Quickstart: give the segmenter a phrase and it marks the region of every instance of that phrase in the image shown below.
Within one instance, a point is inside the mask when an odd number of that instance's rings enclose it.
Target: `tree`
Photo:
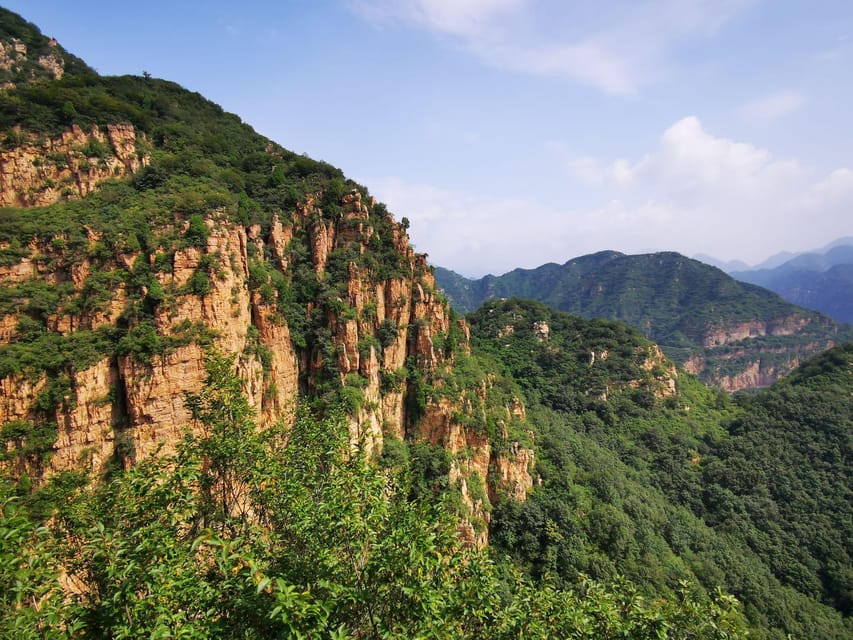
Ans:
[[[572,590],[559,589],[548,580],[532,584],[485,552],[465,546],[457,533],[455,516],[433,500],[409,501],[408,477],[380,467],[362,453],[350,451],[346,418],[336,410],[321,416],[299,407],[291,421],[259,430],[229,358],[210,353],[204,390],[186,400],[198,425],[197,435],[187,434],[174,454],[149,457],[111,481],[82,490],[69,506],[54,514],[52,530],[33,525],[6,506],[0,525],[1,630],[9,637],[134,638],[471,638],[630,637],[638,639],[680,637],[715,639],[740,637],[740,614],[732,598],[697,603],[684,592],[676,599],[646,600],[624,579],[610,587],[585,579]],[[66,603],[55,579],[60,566],[67,571],[66,582],[79,587]]]

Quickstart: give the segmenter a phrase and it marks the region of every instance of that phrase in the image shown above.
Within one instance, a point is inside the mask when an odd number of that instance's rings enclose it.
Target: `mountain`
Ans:
[[[486,380],[473,379],[478,392],[453,384],[451,363],[465,360],[466,332],[436,291],[430,266],[411,248],[405,228],[367,190],[330,165],[285,150],[202,97],[169,82],[148,77],[101,77],[16,16],[0,12],[9,29],[2,38],[10,80],[0,95],[0,231],[0,438],[4,444],[0,467],[39,486],[82,469],[99,476],[136,464],[156,451],[171,452],[186,431],[199,429],[185,398],[205,388],[205,361],[213,351],[232,354],[240,380],[263,426],[290,419],[297,402],[309,402],[319,411],[343,404],[352,446],[379,452],[387,440],[427,438],[432,446],[473,453],[475,461],[455,469],[455,488],[473,475],[499,483],[488,489],[521,498],[532,483],[528,470],[532,454],[523,446],[510,447],[522,426],[506,430],[506,449],[494,449],[482,433],[450,419],[476,400],[484,416],[505,412],[503,405],[485,406],[497,392]],[[466,533],[480,544],[487,542],[487,516],[464,494],[459,505],[471,503]],[[442,395],[428,398],[423,388],[443,385]]]
[[[836,247],[853,246],[853,237],[841,237],[818,249],[811,251],[801,251],[797,252],[783,251],[773,255],[753,267],[741,260],[723,261],[707,254],[697,254],[694,259],[719,268],[729,273],[747,271],[771,270],[804,255],[809,255],[813,254],[820,255],[826,254]]]
[[[795,637],[847,637],[850,631],[853,494],[849,480],[853,472],[850,444],[853,421],[853,343],[837,347],[817,356],[770,388],[732,400],[727,394],[710,390],[674,367],[639,332],[615,321],[582,319],[529,300],[490,300],[468,316],[473,347],[496,360],[501,371],[519,382],[537,444],[537,488],[525,502],[501,503],[493,512],[492,543],[534,574],[570,579],[578,573],[600,577],[619,571],[641,584],[690,580],[720,585],[747,603],[747,615],[777,629],[755,631],[756,637],[786,637],[777,628],[784,628]]]
[[[723,261],[707,254],[698,254],[692,257],[693,259],[715,267],[729,273],[733,271],[747,270],[751,267],[747,263],[741,260]]]
[[[767,258],[754,268],[759,269],[772,269],[792,259],[796,258],[800,254],[796,252],[782,251]]]
[[[623,322],[579,318],[531,301],[493,301],[462,320],[438,293],[432,269],[410,246],[405,226],[337,168],[285,150],[207,100],[172,83],[148,77],[101,77],[18,17],[0,9],[1,40],[11,74],[0,94],[0,533],[0,637],[396,638],[722,638],[850,637],[850,349],[838,348],[767,391],[735,400],[678,369],[652,340]],[[620,256],[606,254],[577,270],[602,268]]]
[[[626,322],[660,345],[668,357],[709,383],[729,391],[765,386],[789,372],[801,361],[853,336],[853,328],[835,323],[828,317],[791,305],[769,291],[736,281],[718,269],[674,253],[659,253],[629,256],[611,250],[572,259],[563,265],[549,264],[530,270],[517,269],[501,276],[488,276],[472,282],[444,269],[435,269],[438,285],[458,312],[466,313],[491,298],[525,297],[541,301],[555,308],[589,318],[610,318]]]
[[[819,252],[803,253],[773,268],[758,268],[751,270],[737,270],[730,273],[734,278],[770,289],[792,303],[827,314],[839,322],[853,322],[853,239],[840,239]]]

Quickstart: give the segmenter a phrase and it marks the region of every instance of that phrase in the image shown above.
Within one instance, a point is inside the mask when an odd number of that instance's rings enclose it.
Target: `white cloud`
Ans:
[[[805,99],[800,93],[793,91],[783,91],[748,102],[738,109],[739,115],[752,124],[769,124],[799,110],[805,104]]]
[[[624,160],[608,163],[589,157],[576,158],[569,165],[569,173],[582,184],[598,186],[604,192],[619,191],[623,215],[647,209],[652,202],[661,215],[649,224],[662,223],[657,230],[661,239],[667,238],[671,248],[684,252],[705,252],[724,258],[756,259],[780,248],[812,248],[847,232],[849,214],[853,209],[853,172],[843,167],[822,178],[794,159],[778,159],[768,150],[708,133],[697,117],[680,119],[664,132],[658,149],[633,163]]]
[[[587,184],[598,184],[626,188],[633,186],[665,194],[672,200],[683,203],[694,198],[707,199],[710,192],[721,191],[743,195],[750,191],[774,189],[791,179],[799,180],[805,172],[795,160],[774,160],[769,152],[751,145],[712,135],[705,131],[698,118],[690,116],[677,121],[663,133],[659,149],[634,163],[622,159],[609,164],[587,156],[577,158],[569,162],[570,174]]]
[[[370,180],[373,192],[386,203],[398,219],[406,215],[411,221],[410,235],[417,251],[429,253],[430,264],[448,267],[470,277],[479,277],[489,273],[500,274],[515,268],[533,268],[550,261],[562,262],[581,254],[616,246],[607,239],[616,229],[630,227],[641,231],[649,219],[657,219],[663,214],[653,206],[629,211],[617,202],[606,203],[599,208],[584,210],[556,207],[532,198],[497,198],[491,195],[472,194],[389,178],[384,180]],[[629,246],[616,247],[627,250],[635,250],[642,246],[639,241]]]
[[[400,22],[412,24],[435,32],[468,38],[475,38],[484,36],[491,21],[503,14],[519,9],[525,4],[527,0],[352,0],[349,5],[358,14],[376,24],[385,25]]]
[[[624,55],[617,47],[610,47],[605,44],[588,40],[570,44],[548,44],[525,46],[513,43],[472,43],[472,49],[486,61],[499,67],[515,71],[542,75],[565,76],[612,94],[632,94],[637,91],[639,83],[650,78],[651,73],[641,68],[645,60]]]
[[[634,180],[635,170],[626,160],[620,160],[608,165],[591,156],[579,156],[568,161],[567,167],[571,175],[582,183],[592,186],[612,185],[625,187]]]
[[[680,43],[693,39],[712,37],[720,27],[754,0],[648,0],[626,3],[615,1],[586,6],[582,3],[566,3],[560,0],[354,0],[349,4],[357,14],[377,24],[403,23],[456,39],[486,63],[508,70],[539,75],[563,76],[612,94],[634,94],[643,85],[656,80],[674,63],[672,54]]]
[[[601,185],[606,183],[610,177],[610,170],[602,162],[595,158],[590,156],[580,156],[570,160],[567,164],[568,170],[573,177],[587,185]]]
[[[407,217],[411,220],[410,236],[418,251],[428,253],[432,264],[448,267],[470,276],[480,276],[489,271],[502,272],[520,266],[534,267],[547,260],[546,255],[557,257],[562,255],[560,238],[548,231],[559,227],[559,214],[537,203],[523,199],[502,199],[437,188],[433,186],[406,182],[397,178],[370,179],[371,189],[380,200],[385,202],[397,218]],[[529,250],[533,246],[539,247],[532,257]]]
[[[853,206],[850,206],[853,201],[853,171],[845,168],[835,170],[813,187],[808,197],[811,201],[835,203],[843,205],[847,204],[849,212],[853,214]]]
[[[505,272],[516,267],[532,268],[547,262],[563,262],[577,256],[609,248],[632,254],[648,250],[672,250],[688,255],[704,253],[723,259],[740,259],[756,263],[781,249],[808,250],[850,233],[850,214],[853,209],[853,170],[843,167],[822,176],[793,159],[777,158],[768,150],[708,133],[696,117],[687,117],[673,124],[661,135],[659,147],[637,160],[608,162],[588,156],[575,158],[567,168],[574,181],[558,202],[547,202],[536,196],[506,199],[409,183],[399,179],[367,180],[378,197],[399,217],[406,216],[412,221],[410,233],[418,250],[429,253],[431,262],[472,276]]]

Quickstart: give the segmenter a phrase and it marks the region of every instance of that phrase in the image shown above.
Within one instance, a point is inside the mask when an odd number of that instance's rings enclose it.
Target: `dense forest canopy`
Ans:
[[[603,579],[621,572],[654,592],[685,579],[732,593],[743,601],[757,637],[782,637],[781,628],[798,637],[844,637],[849,634],[853,506],[851,502],[853,423],[853,344],[849,343],[820,355],[773,388],[731,400],[727,394],[710,390],[683,373],[676,375],[676,394],[661,394],[665,372],[647,364],[649,342],[621,323],[577,318],[529,300],[490,302],[469,317],[474,345],[521,385],[534,428],[541,485],[524,504],[506,502],[497,507],[492,522],[492,545],[516,559],[517,565],[534,576],[562,576],[569,584],[581,574]]]

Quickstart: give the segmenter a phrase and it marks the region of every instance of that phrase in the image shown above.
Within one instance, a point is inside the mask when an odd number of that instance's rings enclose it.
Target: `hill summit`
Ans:
[[[822,314],[797,307],[765,289],[737,281],[716,268],[671,252],[628,256],[612,250],[571,259],[563,265],[550,263],[531,270],[517,269],[500,276],[487,276],[478,280],[469,280],[442,268],[435,269],[438,285],[458,312],[467,313],[492,298],[522,297],[541,301],[555,308],[589,318],[604,318],[620,320],[633,326],[659,345],[670,358],[708,383],[728,391],[767,386],[809,357],[853,337],[853,327],[835,322]]]

